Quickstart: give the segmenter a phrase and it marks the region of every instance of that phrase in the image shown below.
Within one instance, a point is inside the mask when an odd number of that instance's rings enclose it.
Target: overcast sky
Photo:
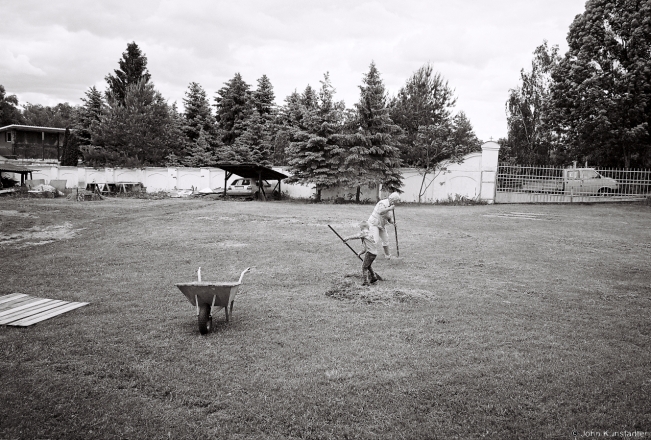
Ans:
[[[316,88],[327,70],[337,91],[336,97],[350,107],[358,100],[362,76],[374,59],[390,95],[395,94],[413,72],[428,61],[447,80],[458,98],[456,109],[465,111],[481,140],[506,136],[505,104],[509,89],[518,86],[520,69],[530,66],[533,50],[546,39],[551,45],[558,44],[564,54],[567,48],[565,38],[575,15],[583,12],[585,0],[435,0],[370,1],[340,0],[321,1],[299,0],[187,0],[181,1],[127,0],[0,0],[3,20],[0,29],[0,83],[22,103],[53,105],[62,102],[80,104],[86,90],[93,85],[102,91],[106,88],[105,76],[118,67],[118,62],[128,43],[134,40],[148,58],[148,67],[156,88],[171,102],[176,101],[182,109],[182,99],[190,82],[200,83],[212,101],[216,91],[238,71],[254,89],[258,78],[265,74],[271,79],[278,105],[295,89],[300,92],[309,84]]]

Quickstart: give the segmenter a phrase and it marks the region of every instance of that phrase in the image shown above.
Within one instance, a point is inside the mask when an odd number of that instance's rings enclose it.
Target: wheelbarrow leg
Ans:
[[[229,311],[229,307],[227,306],[225,307],[224,307],[226,319],[226,322],[229,322],[230,315]]]

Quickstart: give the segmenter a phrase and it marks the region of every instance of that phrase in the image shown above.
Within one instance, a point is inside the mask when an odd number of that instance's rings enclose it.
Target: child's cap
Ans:
[[[392,192],[388,197],[389,200],[393,200],[400,201],[400,196],[398,192]]]
[[[360,229],[368,229],[370,228],[370,224],[366,221],[361,221],[359,224]]]

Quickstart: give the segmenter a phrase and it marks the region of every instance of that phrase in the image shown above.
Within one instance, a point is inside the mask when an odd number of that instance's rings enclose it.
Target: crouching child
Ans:
[[[378,281],[378,278],[373,270],[371,266],[377,255],[377,245],[373,236],[370,232],[370,224],[366,221],[359,222],[360,232],[357,234],[344,238],[344,242],[353,239],[361,239],[364,249],[359,255],[360,257],[365,254],[362,265],[363,285],[368,287],[369,283],[373,284]]]

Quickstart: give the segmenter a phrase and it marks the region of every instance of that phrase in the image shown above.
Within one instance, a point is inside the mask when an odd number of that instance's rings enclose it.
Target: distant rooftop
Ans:
[[[33,131],[38,132],[63,133],[65,133],[65,129],[63,128],[46,127],[34,126],[22,125],[12,124],[4,127],[0,127],[0,132],[11,130]]]

